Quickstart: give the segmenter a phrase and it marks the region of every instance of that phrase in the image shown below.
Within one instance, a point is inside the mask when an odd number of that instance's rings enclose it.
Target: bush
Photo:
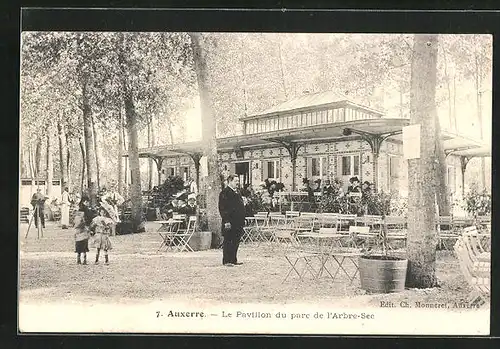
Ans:
[[[491,214],[491,195],[484,190],[480,193],[475,186],[465,195],[464,202],[464,208],[468,214],[474,217],[487,215]]]

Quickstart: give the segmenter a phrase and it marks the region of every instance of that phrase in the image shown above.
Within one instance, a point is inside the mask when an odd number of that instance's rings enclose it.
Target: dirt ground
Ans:
[[[110,265],[94,264],[95,250],[88,252],[88,265],[77,265],[74,250],[73,229],[63,230],[50,222],[44,232],[44,238],[37,239],[35,229],[31,229],[28,238],[24,238],[28,224],[22,224],[19,231],[20,239],[19,300],[21,304],[33,304],[67,302],[82,304],[110,302],[124,304],[139,302],[195,299],[199,301],[210,301],[236,303],[264,303],[287,304],[297,303],[332,304],[344,306],[370,306],[379,307],[381,301],[435,302],[458,302],[467,300],[470,290],[460,273],[457,259],[448,251],[438,251],[437,270],[440,287],[424,290],[408,289],[398,294],[368,295],[359,288],[359,277],[351,287],[344,277],[333,282],[328,277],[315,282],[309,279],[301,282],[294,277],[282,282],[289,269],[289,265],[283,256],[263,246],[241,245],[237,258],[245,264],[231,268],[221,266],[222,250],[213,250],[187,253],[157,252],[161,237],[155,232],[111,237],[114,249],[110,252]]]

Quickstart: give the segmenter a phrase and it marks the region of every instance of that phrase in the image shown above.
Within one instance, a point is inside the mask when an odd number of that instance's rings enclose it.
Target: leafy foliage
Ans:
[[[464,200],[464,208],[470,215],[474,217],[481,216],[485,216],[491,214],[491,195],[486,190],[478,191],[477,187],[473,186],[470,191],[466,193]]]

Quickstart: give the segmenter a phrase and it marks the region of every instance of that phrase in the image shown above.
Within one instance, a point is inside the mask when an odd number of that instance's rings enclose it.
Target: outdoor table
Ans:
[[[301,243],[303,239],[312,240],[315,245],[309,250],[303,246],[303,252],[311,252],[317,254],[320,260],[320,267],[318,273],[316,277],[320,277],[325,269],[326,263],[332,254],[335,247],[342,247],[341,239],[345,237],[345,234],[335,233],[308,233],[304,234],[297,234],[297,240]]]
[[[184,221],[181,220],[170,219],[165,221],[156,221],[161,224],[158,230],[159,235],[162,239],[161,244],[158,251],[165,247],[167,248],[172,247],[175,236],[175,233],[179,230],[180,226]]]
[[[359,272],[359,265],[357,261],[362,254],[361,252],[355,251],[334,251],[328,256],[331,257],[327,259],[324,266],[324,269],[329,275],[334,282],[336,278],[341,272],[346,275],[349,280],[349,284],[351,286]],[[355,268],[354,273],[349,273],[344,266],[345,261],[350,261]],[[326,262],[336,262],[336,267],[335,272],[333,275],[326,266]]]

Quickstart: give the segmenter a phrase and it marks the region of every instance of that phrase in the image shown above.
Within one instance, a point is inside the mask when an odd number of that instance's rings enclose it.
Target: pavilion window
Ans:
[[[175,176],[175,167],[167,167],[162,171],[167,177],[170,176]]]
[[[52,185],[57,186],[61,185],[60,184],[60,181],[58,180],[53,180],[52,183]]]
[[[350,155],[348,156],[342,156],[342,175],[345,176],[355,176],[359,175],[360,165],[360,159],[359,155]]]
[[[317,114],[316,112],[312,112],[311,115],[312,115],[311,118],[311,125],[313,125],[317,124]]]
[[[300,114],[295,114],[293,117],[294,122],[293,122],[296,127],[299,127],[300,126],[299,123],[301,119]]]
[[[340,109],[336,109],[332,110],[332,116],[333,122],[341,122],[342,120],[340,118]]]
[[[32,180],[22,180],[21,183],[21,185],[32,185]]]
[[[302,119],[301,126],[306,126],[307,124],[307,115],[306,113],[302,113],[301,116],[301,121]]]
[[[275,117],[274,120],[274,128],[275,130],[279,130],[279,121],[278,117]]]
[[[323,124],[327,123],[327,110],[323,110],[322,112],[321,110],[321,123]]]
[[[287,118],[288,122],[288,126],[289,128],[293,127],[292,122],[292,116],[288,116]]]
[[[351,109],[349,108],[345,108],[345,121],[351,121],[352,119]]]
[[[280,160],[267,160],[269,161],[264,161],[264,168],[263,166],[264,174],[263,172],[264,177],[263,179],[275,180],[279,179],[280,174],[279,161]]]
[[[318,179],[323,179],[327,174],[327,158],[322,156],[318,156],[314,157],[310,157],[306,159],[306,177],[313,180]]]
[[[184,166],[182,167],[181,168],[181,174],[184,181],[188,181],[187,180],[189,177],[189,167]]]

